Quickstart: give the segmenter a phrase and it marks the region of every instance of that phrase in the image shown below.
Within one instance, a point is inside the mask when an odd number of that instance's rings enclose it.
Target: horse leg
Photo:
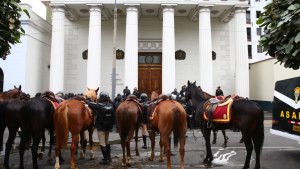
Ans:
[[[41,131],[37,132],[33,137],[33,143],[31,148],[32,156],[33,167],[34,169],[38,169],[37,158],[38,145],[42,138],[42,136]]]
[[[169,135],[162,135],[161,133],[161,144],[160,142],[161,150],[160,161],[163,161],[162,151],[163,147],[165,148],[167,160],[167,169],[171,169],[170,153],[170,148],[169,139]]]
[[[78,134],[72,134],[72,138],[71,149],[70,147],[71,151],[71,169],[77,169],[75,161],[75,155],[76,147],[79,141],[80,136],[79,132]]]
[[[3,149],[3,138],[4,132],[6,127],[4,123],[4,119],[0,119],[0,151],[4,150]]]
[[[93,150],[93,135],[94,129],[95,128],[91,127],[88,129],[89,135],[89,144],[91,155],[90,156],[90,160],[94,160],[95,158]]]
[[[184,169],[184,163],[185,149],[186,138],[183,133],[187,133],[184,131],[181,132],[180,141],[180,169]],[[183,130],[182,128],[181,130]]]
[[[126,143],[127,157],[127,163],[126,161],[128,167],[129,166],[131,165],[131,156],[130,147],[130,143],[132,139],[134,134],[134,130],[130,130],[128,134],[127,141],[126,139],[125,145]]]
[[[150,132],[149,130],[149,136],[151,143],[151,156],[149,158],[150,161],[153,161],[154,159],[154,154],[155,140],[155,132],[151,130]]]
[[[162,137],[161,135],[159,143],[160,147],[160,157],[159,161],[161,162],[165,161],[163,159],[163,154],[165,154],[164,150],[165,152],[166,150],[164,148],[162,141]]]
[[[137,127],[135,130],[135,146],[136,156],[140,156],[140,154],[138,150],[138,132],[139,128]]]
[[[205,139],[206,149],[206,153],[207,151],[206,157],[203,162],[203,163],[209,165],[210,167],[211,163],[211,162],[213,159],[211,147],[210,141],[211,133],[211,129],[205,129],[204,127],[204,134],[203,134]]]
[[[21,139],[19,147],[19,148],[20,164],[19,169],[24,169],[24,161],[23,157],[24,159],[24,154],[26,147],[26,145],[29,141],[30,137],[28,133],[25,133],[23,130],[21,137]]]
[[[61,148],[60,139],[59,141],[57,136],[56,138],[56,146],[55,150],[56,158],[55,169],[60,169],[60,160],[61,152]]]
[[[87,142],[84,130],[83,132],[80,132],[80,143],[82,151],[80,154],[80,159],[85,159],[86,148]]]
[[[5,156],[4,163],[4,167],[7,169],[9,169],[9,157],[11,148],[16,136],[16,132],[17,128],[16,130],[14,129],[9,129],[9,135],[8,139],[6,143]]]
[[[49,128],[51,129],[49,129],[50,137],[50,141],[49,145],[50,143],[49,147],[48,156],[48,161],[52,161],[53,160],[52,157],[52,152],[51,154],[53,143],[54,145],[54,129]],[[44,140],[45,138],[45,134],[43,138]]]
[[[256,155],[256,160],[255,169],[259,169],[260,167],[260,155],[263,144],[264,138],[264,128],[263,126],[259,126],[258,130],[256,130],[255,134],[252,139],[254,144],[254,147]]]
[[[38,158],[41,159],[43,158],[43,154],[45,150],[45,144],[46,140],[45,135],[45,131],[43,132],[42,141],[42,146],[41,151],[42,152],[38,153]]]
[[[213,130],[213,139],[212,144],[216,144],[217,136],[218,130]]]
[[[126,157],[125,152],[125,138],[121,138],[121,145],[123,154],[122,165],[124,168],[126,165],[126,160],[125,155]]]
[[[252,141],[250,136],[249,136],[245,134],[249,132],[243,132],[244,144],[245,144],[247,153],[245,163],[243,167],[243,169],[248,169],[250,164],[250,161],[252,153],[253,148]]]
[[[226,135],[226,134],[225,130],[221,130],[224,138],[224,142],[223,147],[226,148],[227,147],[228,139],[229,139]]]

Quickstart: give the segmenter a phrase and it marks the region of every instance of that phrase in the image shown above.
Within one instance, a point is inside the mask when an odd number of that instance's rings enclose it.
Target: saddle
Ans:
[[[150,104],[149,103],[148,109],[149,109],[148,113],[149,113],[148,115],[150,120],[153,120],[154,117],[157,116],[156,109],[157,109],[157,105],[163,101],[166,100],[170,99],[168,98],[170,97],[164,94],[160,94],[162,95],[159,95],[157,99]]]
[[[220,123],[227,123],[230,121],[231,115],[231,107],[233,100],[232,98],[228,98],[224,100],[221,103],[219,99],[214,98],[212,98],[205,102],[203,107],[205,111],[203,115],[203,116],[206,121],[208,120],[208,116],[207,113],[208,111],[212,111],[212,116],[213,122]]]
[[[143,117],[143,111],[144,113],[143,108],[144,110],[143,105],[140,104],[138,99],[137,96],[133,95],[129,95],[126,99],[126,101],[131,101],[135,103],[139,109],[140,111],[141,117]]]

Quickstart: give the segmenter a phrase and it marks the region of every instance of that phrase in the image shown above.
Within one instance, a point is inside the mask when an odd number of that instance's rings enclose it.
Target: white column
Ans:
[[[199,72],[200,78],[200,82],[199,84],[204,91],[210,94],[214,95],[213,88],[213,77],[212,56],[212,48],[211,27],[211,15],[210,17],[211,6],[199,6],[199,58],[199,68],[200,66]]]
[[[235,79],[235,90],[236,94],[241,96],[244,97],[249,97],[249,66],[248,62],[247,43],[246,20],[246,8],[239,8],[239,7],[235,9],[235,17],[234,15],[235,23],[235,72],[236,76]]]
[[[129,6],[125,4],[126,8],[127,15],[126,18],[126,27],[125,48],[125,67],[124,86],[128,86],[128,87],[132,92],[134,87],[138,87],[138,9],[139,5],[135,4],[135,5],[130,4]]]
[[[90,6],[90,11],[89,30],[88,49],[87,70],[87,87],[90,88],[95,89],[99,87],[100,87],[101,73],[101,5],[96,5],[94,6]]]
[[[64,7],[62,6],[53,6],[52,9],[52,34],[51,49],[50,70],[50,81],[49,90],[55,93],[63,91],[64,87],[64,24],[65,14]]]
[[[176,81],[175,80],[175,40],[174,19],[174,9],[175,5],[166,4],[166,5],[162,4],[163,21],[162,44],[162,93],[167,94],[171,93],[174,90]]]

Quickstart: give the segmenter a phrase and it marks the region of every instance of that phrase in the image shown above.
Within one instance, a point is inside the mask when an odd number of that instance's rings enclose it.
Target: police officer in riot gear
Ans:
[[[113,104],[112,104],[108,93],[106,92],[101,92],[100,95],[99,99],[99,103],[90,102],[88,105],[93,111],[96,119],[95,122],[95,128],[97,128],[100,147],[102,153],[104,158],[100,162],[100,164],[106,165],[110,163],[112,161],[111,158],[111,148],[109,142],[108,143],[109,137],[109,132],[112,130],[114,121],[114,116],[115,110]]]

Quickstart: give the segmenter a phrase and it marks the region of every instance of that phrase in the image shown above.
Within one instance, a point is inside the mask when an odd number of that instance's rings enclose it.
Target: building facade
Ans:
[[[249,97],[249,77],[247,43],[246,22],[246,10],[248,6],[248,1],[242,0],[233,0],[229,1],[221,0],[173,0],[169,1],[155,0],[147,1],[124,0],[117,2],[118,13],[117,22],[117,35],[116,48],[124,51],[126,57],[116,61],[116,72],[117,76],[116,93],[122,93],[124,86],[128,86],[131,91],[135,86],[144,92],[152,90],[157,90],[162,93],[170,93],[175,88],[179,88],[189,80],[194,81],[210,94],[214,94],[216,87],[220,85],[226,94],[236,93],[242,96]],[[78,93],[84,91],[88,88],[98,88],[110,92],[112,88],[113,53],[113,10],[115,5],[113,0],[74,0],[70,1],[64,0],[42,0],[43,3],[51,9],[52,36],[50,70],[50,90],[57,92],[61,91]],[[185,60],[177,60],[174,53],[179,50],[183,50],[186,54]],[[88,49],[88,60],[82,59],[82,53]],[[216,55],[215,60],[212,59],[212,50]]]
[[[21,37],[21,43],[12,46],[11,53],[6,60],[0,59],[0,85],[2,85],[2,91],[6,91],[13,88],[15,86],[21,85],[24,92],[29,93],[32,97],[38,92],[42,92],[49,89],[49,72],[50,74],[49,66],[50,60],[51,38],[51,25],[39,16],[33,12],[31,6],[26,4],[21,4],[21,8],[26,8],[30,15],[29,19],[26,14],[22,14],[21,21],[21,27],[25,30],[26,34]]]
[[[248,53],[249,63],[253,63],[268,59],[270,59],[270,55],[266,55],[266,52],[263,52],[263,48],[259,45],[259,40],[261,36],[264,32],[263,33],[263,28],[260,28],[256,23],[260,15],[264,10],[263,8],[269,3],[272,2],[269,0],[250,0],[248,1],[250,6],[246,11],[247,23],[247,33],[248,49]]]

